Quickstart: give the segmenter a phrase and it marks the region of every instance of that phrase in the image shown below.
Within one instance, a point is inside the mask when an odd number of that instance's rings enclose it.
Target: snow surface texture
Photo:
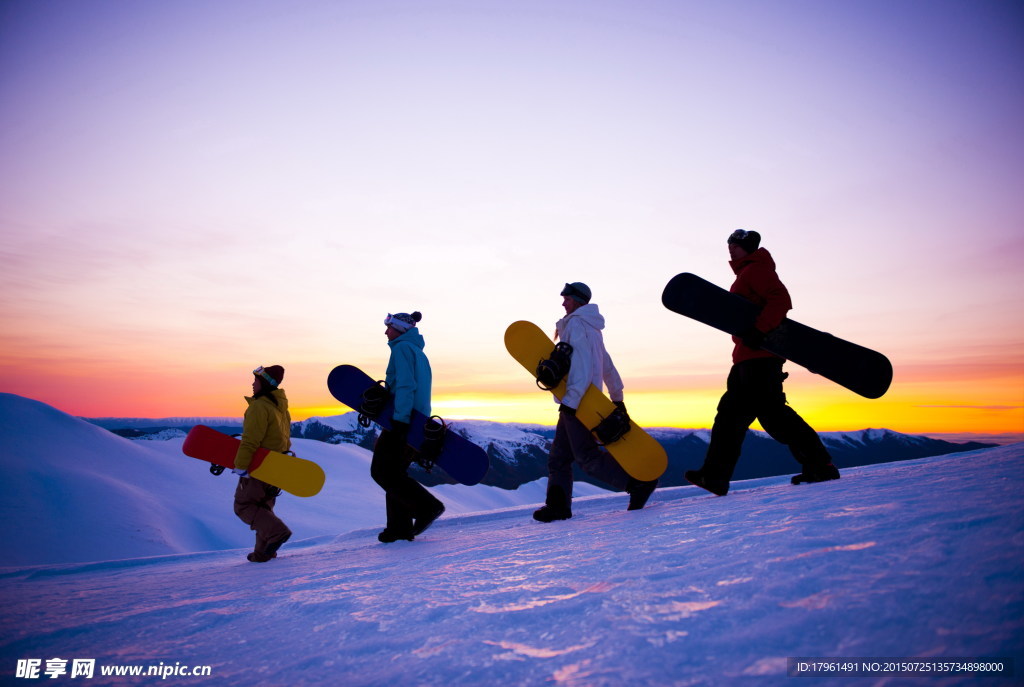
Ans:
[[[784,476],[734,484],[729,496],[717,499],[694,487],[662,488],[643,511],[625,513],[622,495],[594,496],[574,502],[574,519],[545,525],[530,520],[531,506],[443,518],[416,541],[379,545],[375,527],[288,544],[270,564],[249,564],[238,550],[91,563],[9,568],[0,571],[0,675],[11,684],[18,659],[96,658],[96,677],[89,684],[150,684],[142,679],[100,677],[100,667],[115,665],[209,665],[211,677],[172,677],[159,683],[171,685],[544,685],[716,685],[725,683],[794,684],[787,674],[787,657],[1001,657],[1014,659],[1018,678],[809,679],[808,684],[1020,684],[1024,645],[1024,479],[1020,470],[1024,444],[975,452],[845,470],[841,481],[792,487]]]
[[[232,507],[236,478],[228,472],[216,478],[208,472],[209,464],[181,454],[182,437],[161,441],[131,441],[42,403],[11,394],[0,394],[0,466],[7,488],[0,502],[0,522],[5,523],[3,566],[82,562],[251,547],[255,536],[233,513]],[[295,533],[296,540],[384,525],[385,511],[383,492],[370,478],[370,451],[349,444],[333,445],[311,440],[292,439],[295,454],[319,463],[327,475],[323,491],[313,498],[300,498],[286,494],[279,498],[276,511]],[[447,516],[544,502],[546,484],[544,480],[510,491],[488,486],[444,485],[430,488],[447,506]],[[577,497],[608,493],[594,485],[579,483],[575,489]]]

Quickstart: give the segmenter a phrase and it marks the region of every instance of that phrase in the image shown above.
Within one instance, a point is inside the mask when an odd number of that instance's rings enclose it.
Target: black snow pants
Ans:
[[[788,375],[782,372],[783,360],[779,358],[756,358],[735,364],[729,374],[726,391],[719,403],[704,464],[701,470],[708,479],[730,481],[740,455],[742,444],[749,426],[757,419],[765,431],[775,440],[787,446],[794,457],[806,469],[827,465],[832,462],[831,457],[815,431],[787,404],[782,382]]]
[[[398,441],[392,432],[382,430],[374,449],[371,464],[371,477],[386,492],[387,528],[396,532],[412,532],[413,518],[423,517],[437,510],[442,504],[424,487],[407,474],[414,454],[404,442]]]

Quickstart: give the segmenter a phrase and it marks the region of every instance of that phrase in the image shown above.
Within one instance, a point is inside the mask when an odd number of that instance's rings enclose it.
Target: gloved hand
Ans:
[[[766,334],[762,332],[755,327],[750,327],[750,328],[740,333],[739,337],[745,346],[754,349],[760,349],[763,344]]]
[[[232,468],[231,472],[242,477],[248,477],[249,475],[248,471],[246,470],[236,468]]]
[[[628,414],[626,408],[624,401],[613,401],[613,404],[620,410],[624,413]]]
[[[409,423],[393,420],[392,421],[392,427],[391,432],[395,441],[403,445],[407,443],[410,427]]]
[[[572,417],[576,416],[577,409],[568,406],[564,404],[559,404],[559,413]]]

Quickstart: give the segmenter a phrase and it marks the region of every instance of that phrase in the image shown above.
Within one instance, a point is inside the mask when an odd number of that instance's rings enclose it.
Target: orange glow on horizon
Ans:
[[[944,404],[931,397],[897,389],[880,399],[865,399],[827,382],[819,381],[813,386],[794,387],[787,390],[791,405],[818,431],[849,431],[871,428],[884,428],[908,434],[968,433],[1017,435],[1024,441],[1024,406],[1012,403],[960,404]],[[554,425],[557,421],[557,407],[551,399],[540,392],[516,394],[448,394],[435,397],[432,412],[448,419],[471,419],[529,424]],[[708,428],[712,425],[721,389],[706,390],[635,392],[626,396],[627,406],[632,417],[644,427]],[[293,409],[293,419],[348,413],[343,405]],[[756,421],[753,429],[761,429]]]
[[[885,428],[909,434],[967,433],[1012,435],[1024,440],[1024,379],[993,368],[974,367],[951,374],[949,369],[930,370],[945,377],[929,377],[927,367],[898,368],[894,385],[882,399],[866,400],[802,369],[790,367],[791,376],[785,387],[790,404],[818,431],[849,431],[867,428]],[[0,390],[39,400],[71,414],[86,417],[242,417],[251,379],[244,367],[195,362],[190,366],[182,361],[140,363],[129,360],[68,361],[44,372],[41,366],[10,366]],[[445,418],[552,425],[557,421],[557,409],[550,396],[535,389],[514,370],[507,376],[434,386],[433,412]],[[636,379],[626,390],[626,402],[631,414],[643,427],[709,428],[713,422],[717,404],[724,387],[727,368],[718,376],[705,374],[667,379]],[[323,382],[330,367],[319,362],[290,365],[284,386],[291,402],[292,419],[298,421],[311,417],[340,415],[350,411],[330,397]]]

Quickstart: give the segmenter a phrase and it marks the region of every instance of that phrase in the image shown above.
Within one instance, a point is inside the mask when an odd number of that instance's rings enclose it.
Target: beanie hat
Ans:
[[[761,238],[757,232],[753,231],[748,231],[741,229],[737,229],[728,237],[728,244],[734,244],[739,246],[748,253],[752,253],[758,249]]]
[[[253,370],[254,375],[268,383],[271,387],[276,388],[282,383],[284,374],[284,368],[278,365],[268,366],[269,367],[260,366]]]
[[[421,312],[416,311],[411,314],[404,313],[388,314],[384,322],[386,326],[392,327],[398,331],[404,333],[415,326],[422,318]]]
[[[567,283],[559,295],[568,296],[582,305],[586,305],[590,302],[592,295],[590,288],[585,284],[581,282],[575,282],[571,283]]]

